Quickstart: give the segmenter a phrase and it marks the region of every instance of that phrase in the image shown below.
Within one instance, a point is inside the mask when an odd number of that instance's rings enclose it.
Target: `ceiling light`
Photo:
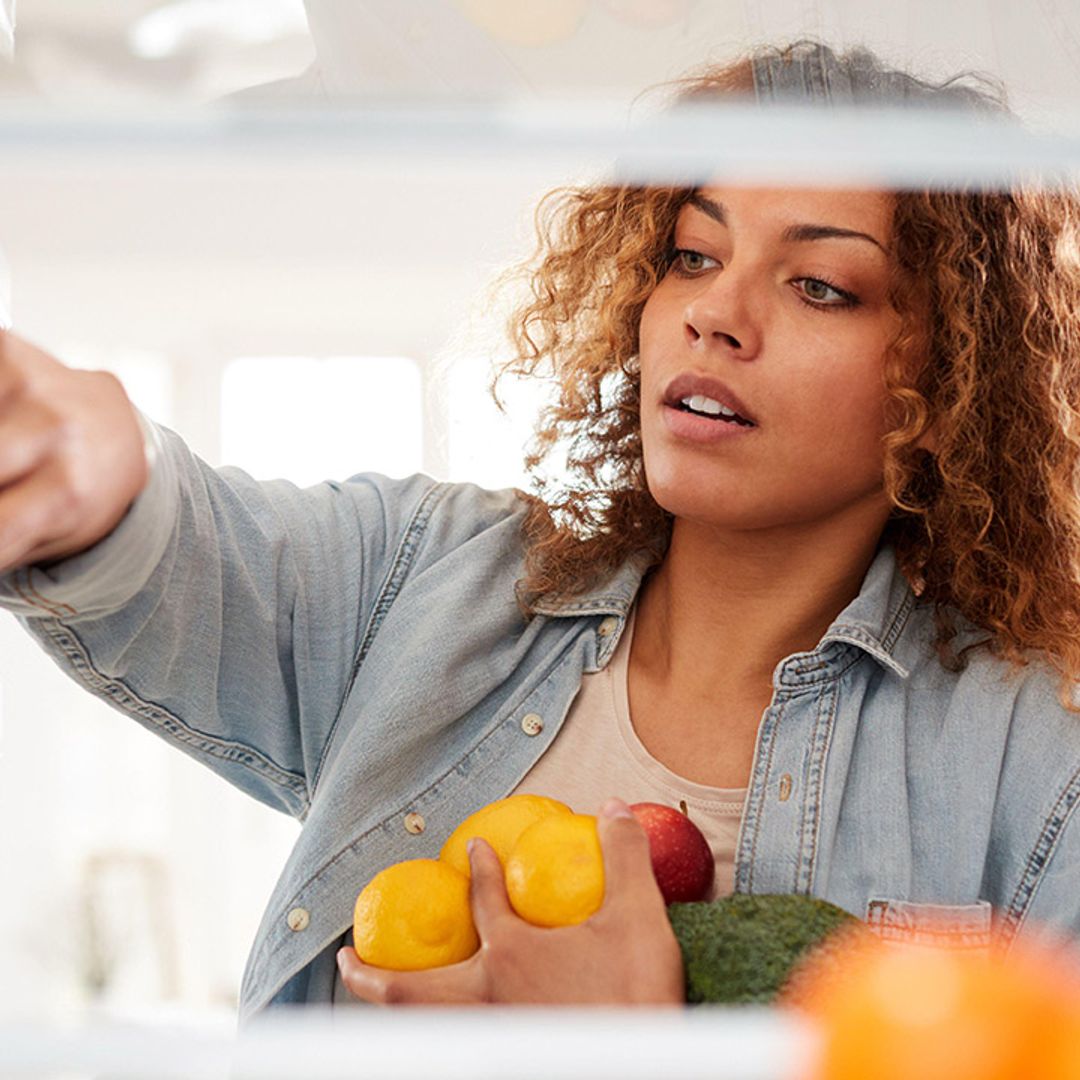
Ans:
[[[128,39],[133,54],[145,59],[161,59],[175,54],[196,39],[208,36],[226,39],[241,45],[258,45],[297,33],[308,33],[303,0],[177,0],[143,16],[129,31]]]

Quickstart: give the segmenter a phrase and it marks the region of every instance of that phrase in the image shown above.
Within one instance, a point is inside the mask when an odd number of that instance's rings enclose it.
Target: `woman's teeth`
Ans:
[[[733,410],[715,400],[699,394],[683,398],[680,403],[683,408],[694,413],[736,422],[745,425],[749,426],[749,422],[744,420]]]

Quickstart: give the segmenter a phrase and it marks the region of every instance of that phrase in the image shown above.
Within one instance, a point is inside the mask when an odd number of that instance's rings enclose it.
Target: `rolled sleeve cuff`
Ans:
[[[33,565],[0,575],[0,606],[25,617],[54,617],[66,621],[76,618],[97,616],[120,608],[144,586],[167,550],[179,513],[179,492],[176,466],[166,451],[162,431],[139,412],[138,417],[144,436],[149,472],[148,482],[117,526],[106,537],[82,553],[49,565]]]

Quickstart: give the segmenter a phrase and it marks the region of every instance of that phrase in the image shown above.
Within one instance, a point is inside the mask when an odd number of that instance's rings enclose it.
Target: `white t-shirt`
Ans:
[[[636,604],[610,662],[602,671],[584,676],[582,686],[557,737],[512,793],[541,794],[560,800],[579,813],[597,814],[606,799],[615,794],[628,803],[650,801],[677,807],[684,800],[690,817],[706,836],[716,860],[716,877],[710,899],[733,892],[734,854],[747,789],[724,789],[697,783],[679,776],[653,757],[637,737],[629,711],[628,664],[636,616]]]

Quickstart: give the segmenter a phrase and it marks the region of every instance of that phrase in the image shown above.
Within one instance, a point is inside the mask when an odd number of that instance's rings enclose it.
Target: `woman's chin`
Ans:
[[[650,484],[650,492],[658,504],[677,519],[719,529],[734,530],[757,527],[754,519],[761,516],[746,508],[742,508],[738,499],[720,493],[715,489],[703,491],[684,482],[677,485],[660,487]]]

